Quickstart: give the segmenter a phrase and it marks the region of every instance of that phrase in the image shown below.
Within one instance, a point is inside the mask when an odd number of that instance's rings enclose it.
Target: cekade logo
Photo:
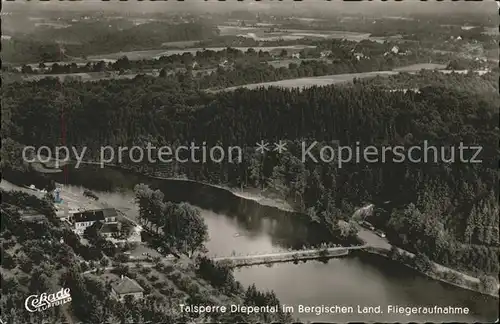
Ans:
[[[51,294],[43,293],[40,295],[32,295],[25,299],[25,308],[30,312],[42,311],[52,307],[62,305],[71,301],[70,288],[63,288],[59,291]]]

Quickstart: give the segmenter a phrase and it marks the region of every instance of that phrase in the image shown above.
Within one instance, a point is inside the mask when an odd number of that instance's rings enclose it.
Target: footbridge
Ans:
[[[213,258],[213,262],[224,262],[234,267],[238,267],[265,264],[271,264],[275,263],[296,261],[339,257],[348,255],[351,250],[358,250],[368,247],[365,245],[358,245],[360,246],[340,247],[335,247],[312,249],[299,250],[279,252],[273,253],[237,256],[217,257]]]

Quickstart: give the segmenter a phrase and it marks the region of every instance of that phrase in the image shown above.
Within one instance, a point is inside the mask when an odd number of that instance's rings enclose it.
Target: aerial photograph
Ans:
[[[250,1],[227,0],[143,1],[93,0],[53,1],[1,0],[1,41],[0,324],[406,323],[498,323],[500,256],[499,204],[500,188],[499,3],[492,0],[476,1]]]

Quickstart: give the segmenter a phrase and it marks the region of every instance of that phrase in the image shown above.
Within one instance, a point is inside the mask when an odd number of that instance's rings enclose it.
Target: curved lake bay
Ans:
[[[346,257],[330,259],[326,262],[314,261],[255,266],[239,268],[234,271],[236,279],[246,286],[254,284],[261,290],[274,290],[282,304],[290,305],[295,309],[294,315],[302,321],[352,322],[356,321],[399,322],[494,322],[498,317],[498,299],[432,280],[407,267],[377,255],[355,252]],[[167,198],[173,201],[187,201],[199,208],[208,226],[210,239],[206,245],[211,256],[223,256],[267,253],[301,247],[306,242],[321,236],[316,228],[311,227],[301,214],[283,211],[273,207],[261,206],[257,202],[236,196],[226,190],[190,181],[157,179],[117,170],[86,168],[71,170],[69,178],[71,183],[93,189],[108,189],[97,194],[111,205],[126,208],[133,208],[133,186],[141,182],[162,190]],[[388,305],[393,307],[467,307],[470,314],[409,314],[388,312]],[[315,311],[299,312],[299,305],[316,307],[321,306],[339,306],[352,307],[353,312],[335,314]],[[358,308],[380,306],[381,313],[358,314]],[[75,186],[74,190],[84,190]]]

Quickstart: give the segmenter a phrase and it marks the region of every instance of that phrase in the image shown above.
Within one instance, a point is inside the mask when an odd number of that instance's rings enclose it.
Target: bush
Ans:
[[[30,274],[33,268],[33,262],[31,260],[27,259],[23,259],[20,264],[20,266],[21,270],[28,274]]]
[[[194,282],[192,282],[188,284],[187,289],[187,293],[191,296],[199,294],[200,290],[200,286],[196,283]]]
[[[89,268],[86,262],[82,261],[81,263],[80,261],[80,267],[83,272],[87,271],[88,269],[89,271]]]
[[[328,257],[329,254],[327,249],[325,249],[327,248],[323,249],[319,251],[319,255],[321,258],[325,258]]]
[[[168,278],[175,282],[179,281],[182,276],[182,274],[177,270],[173,271],[173,272],[169,274]]]
[[[164,287],[165,287],[166,283],[163,281],[159,281],[155,283],[154,282],[153,287],[154,287],[158,289],[160,289]]]
[[[413,259],[413,263],[417,270],[421,271],[425,273],[434,272],[434,265],[430,259],[424,254],[419,252]]]
[[[17,265],[17,263],[14,257],[12,257],[9,253],[5,252],[3,252],[2,255],[1,266],[5,268],[6,269],[12,269],[16,267]]]
[[[492,292],[498,291],[498,285],[497,281],[494,277],[485,275],[483,275],[478,279],[480,280],[479,285],[479,290],[486,293],[494,293]]]
[[[109,260],[103,257],[99,262],[101,266],[105,267],[109,265]]]
[[[161,293],[166,296],[169,297],[173,295],[175,291],[175,289],[174,288],[169,286],[170,287],[167,287],[160,289],[160,293]]]
[[[122,262],[123,263],[128,261],[129,259],[128,255],[127,255],[123,253],[118,253],[115,257],[115,258],[118,262]]]

